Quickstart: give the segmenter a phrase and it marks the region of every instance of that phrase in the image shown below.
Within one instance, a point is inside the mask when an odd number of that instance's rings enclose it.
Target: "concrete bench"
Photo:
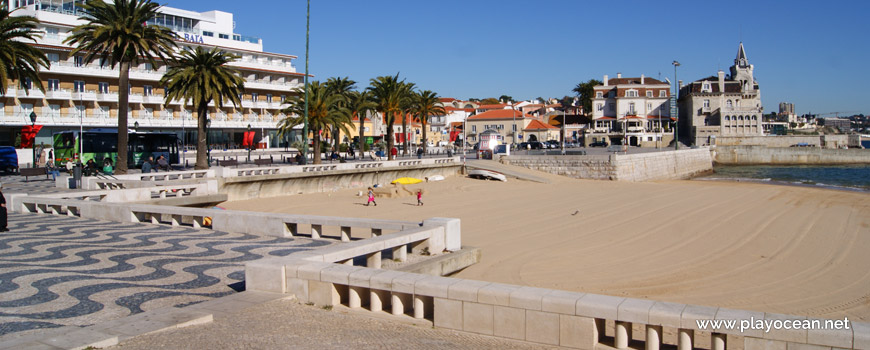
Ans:
[[[218,160],[218,165],[221,166],[238,166],[238,161],[234,159],[229,159],[227,160]]]
[[[29,177],[32,176],[36,176],[45,175],[47,180],[48,178],[49,180],[49,174],[46,168],[42,167],[38,168],[19,168],[19,173],[20,175],[25,177],[25,182],[27,182]]]
[[[257,166],[266,165],[272,165],[273,163],[272,159],[270,158],[265,158],[263,159],[255,159],[254,162]]]

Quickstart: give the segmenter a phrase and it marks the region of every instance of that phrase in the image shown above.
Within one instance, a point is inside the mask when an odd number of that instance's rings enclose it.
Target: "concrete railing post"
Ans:
[[[624,349],[628,348],[629,343],[631,339],[631,322],[617,321],[615,323],[614,342],[614,346],[618,349]]]
[[[414,295],[413,304],[413,308],[414,318],[419,319],[423,319],[425,316],[425,301],[423,296],[419,295]]]
[[[395,293],[394,292],[391,296],[391,302],[392,314],[398,316],[403,315],[404,313],[404,304],[403,300],[402,295]]]
[[[351,227],[345,226],[341,226],[340,230],[341,232],[341,241],[344,242],[348,242],[350,241],[351,233]]]
[[[662,338],[663,326],[658,326],[646,325],[646,339],[645,350],[659,350],[661,346],[662,342]]]
[[[380,290],[370,289],[370,302],[369,300],[370,307],[370,311],[375,312],[379,312],[383,310],[383,300],[381,297],[383,293]]]
[[[711,349],[714,350],[725,350],[726,348],[726,335],[721,333],[712,333],[711,338]]]
[[[372,237],[376,237],[382,235],[382,230],[378,228],[373,228],[371,229]]]
[[[322,232],[322,225],[311,224],[311,235],[313,239],[317,239],[321,238]]]
[[[403,262],[407,261],[407,250],[406,245],[399,245],[401,246],[394,247],[392,250],[393,255],[393,259],[399,261],[399,262]]]
[[[351,308],[360,308],[362,304],[362,300],[361,295],[365,290],[364,288],[352,286],[349,286],[348,299],[348,306]]]
[[[366,266],[370,268],[380,269],[381,267],[381,262],[382,256],[381,258],[382,253],[379,251],[377,252],[368,254],[367,257]]]
[[[694,334],[693,330],[688,329],[684,329],[680,328],[678,332],[679,333],[678,337],[678,350],[692,350],[694,341]]]

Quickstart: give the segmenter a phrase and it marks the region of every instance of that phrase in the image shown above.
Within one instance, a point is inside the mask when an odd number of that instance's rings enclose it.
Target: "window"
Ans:
[[[54,63],[59,62],[59,54],[57,53],[48,53],[46,54],[49,61],[49,62]]]
[[[733,106],[732,102],[731,100],[727,100],[726,103],[726,107],[728,108],[732,108]]]
[[[597,104],[597,110],[599,111],[603,111],[604,107],[603,109],[604,105],[602,104]]]
[[[517,126],[518,125],[514,124],[512,126],[512,131],[515,132],[517,131]]]
[[[650,111],[653,109],[652,106],[651,102],[650,104],[649,102],[647,105],[647,110]]]
[[[283,102],[286,98],[286,95],[282,95],[284,94],[280,95],[280,102],[283,103]]]
[[[272,101],[272,94],[267,94],[266,97],[266,101],[269,103],[273,102]]]
[[[149,62],[145,62],[143,66],[144,70],[149,72],[153,70],[153,65]]]
[[[472,125],[472,132],[475,133],[477,132],[476,127],[476,125]]]
[[[241,41],[241,35],[237,34],[233,34],[233,40],[237,41]]]
[[[702,86],[702,92],[711,92],[711,87],[710,83],[706,83],[705,81]]]
[[[704,101],[703,99],[703,107],[705,108],[709,108],[710,106],[710,101],[709,99],[705,99]]]
[[[597,92],[596,93],[596,98],[602,98],[603,96],[603,92],[599,92],[601,91]]]
[[[50,91],[57,91],[59,88],[59,80],[57,79],[48,79],[48,84],[47,89]]]
[[[74,56],[74,66],[76,67],[80,67],[84,66],[84,57],[80,56]]]
[[[652,98],[653,96],[653,91],[646,91],[646,97],[648,98]]]
[[[105,94],[109,92],[109,84],[106,82],[99,82],[98,85],[99,93]]]
[[[636,114],[635,105],[635,104],[636,103],[632,102],[630,103],[629,104],[629,109],[628,113],[631,114]]]
[[[214,32],[208,31],[203,31],[202,34],[203,36],[214,37]]]
[[[83,81],[74,81],[74,91],[77,92],[84,92],[85,90],[85,82]]]
[[[229,35],[225,34],[223,34],[219,33],[218,36],[221,39],[229,39]]]
[[[638,96],[638,92],[635,90],[629,90],[627,91],[626,92],[626,97],[636,97]]]
[[[667,94],[666,90],[660,90],[659,93],[659,97],[667,97],[666,94]]]
[[[153,94],[153,90],[152,86],[148,85],[144,85],[143,88],[143,95],[146,96],[150,96]]]
[[[258,102],[258,93],[251,93],[252,99],[252,101],[256,102],[257,100]]]

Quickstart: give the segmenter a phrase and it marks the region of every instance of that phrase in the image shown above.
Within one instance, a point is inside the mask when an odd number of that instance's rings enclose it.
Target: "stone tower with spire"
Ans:
[[[681,87],[678,101],[680,114],[679,120],[682,139],[694,145],[711,145],[721,138],[735,138],[759,136],[763,135],[761,95],[758,84],[754,78],[754,66],[750,64],[741,41],[729,77],[721,70],[714,75],[690,83]]]

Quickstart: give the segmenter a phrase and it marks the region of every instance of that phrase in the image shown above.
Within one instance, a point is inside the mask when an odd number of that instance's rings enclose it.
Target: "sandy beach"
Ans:
[[[224,203],[227,209],[388,219],[421,220],[431,217],[459,217],[462,221],[462,244],[484,248],[482,262],[461,272],[458,277],[549,288],[817,317],[870,321],[870,194],[793,186],[707,181],[678,181],[631,183],[579,180],[535,172],[553,183],[545,184],[511,179],[506,183],[451,177],[444,181],[411,186],[424,188],[423,206],[416,206],[416,197],[379,198],[377,207],[364,207],[365,197],[356,196],[360,189]]]

